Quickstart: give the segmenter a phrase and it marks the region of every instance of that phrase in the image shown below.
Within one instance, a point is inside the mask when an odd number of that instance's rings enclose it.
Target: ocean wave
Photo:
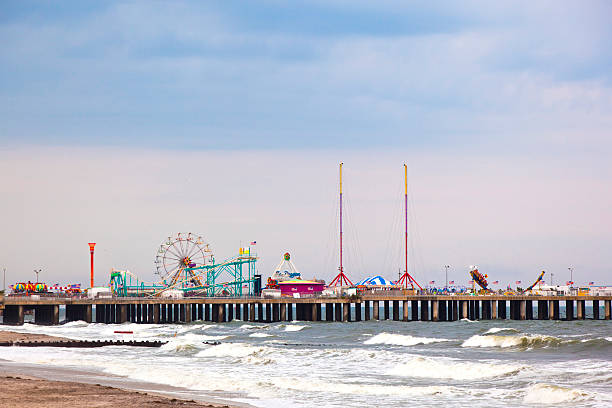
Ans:
[[[469,338],[462,343],[461,347],[502,348],[536,348],[559,347],[568,347],[570,346],[582,348],[597,349],[607,349],[611,346],[609,340],[603,337],[589,338],[591,339],[566,338],[537,334],[498,335],[475,335]]]
[[[271,348],[260,346],[253,346],[243,343],[222,343],[222,344],[211,346],[197,353],[195,357],[206,358],[215,357],[234,358],[244,363],[255,364],[268,364],[275,361],[271,358],[272,352]]]
[[[176,352],[180,353],[187,352],[191,352],[197,350],[197,347],[192,343],[184,341],[178,340],[171,340],[165,344],[160,347],[160,350],[168,352]]]
[[[397,345],[404,346],[411,346],[419,344],[431,344],[431,343],[451,341],[447,339],[434,338],[420,337],[416,337],[408,335],[403,335],[383,332],[365,341],[364,344],[372,345],[377,344]]]
[[[514,332],[518,333],[519,332],[517,329],[511,328],[501,328],[493,327],[486,331],[484,334],[493,334],[506,331],[510,332]]]
[[[266,329],[270,327],[269,325],[263,324],[244,324],[240,326],[240,329],[247,330],[253,330]]]
[[[467,318],[464,318],[460,319],[460,321],[474,323],[479,321],[476,320],[471,320]]]
[[[574,389],[562,387],[550,384],[536,384],[527,388],[525,396],[523,400],[524,403],[552,404],[589,399],[589,396],[586,392]]]
[[[560,345],[563,341],[557,337],[535,334],[513,335],[508,336],[494,335],[475,335],[464,341],[461,346],[464,347],[480,347],[484,348],[489,347],[498,347],[502,348],[517,347],[541,347],[556,346]]]
[[[73,321],[65,323],[62,325],[60,325],[64,328],[79,327],[86,327],[90,325],[91,324],[86,322],[86,321],[79,320],[77,321]]]
[[[387,371],[387,374],[405,377],[432,378],[436,378],[458,380],[472,380],[513,375],[520,371],[525,367],[511,364],[500,364],[469,362],[458,361],[449,359],[436,359],[421,357],[416,357],[405,363],[398,365]]]
[[[251,334],[250,333],[249,337],[262,338],[266,337],[270,337],[273,335],[266,333],[260,332],[256,332]]]
[[[280,389],[313,392],[317,393],[326,392],[336,394],[361,395],[382,396],[392,395],[397,396],[420,396],[443,395],[450,395],[454,393],[455,387],[434,385],[430,386],[412,386],[394,385],[374,384],[352,383],[316,380],[312,379],[308,380],[301,378],[276,377],[271,380],[273,384]]]
[[[309,326],[299,325],[287,325],[285,328],[284,332],[295,332],[300,331],[304,329]]]

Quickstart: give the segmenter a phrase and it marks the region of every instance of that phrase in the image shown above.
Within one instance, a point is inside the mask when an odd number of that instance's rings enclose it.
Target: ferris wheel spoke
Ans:
[[[174,267],[169,269],[168,268],[167,273],[161,278],[166,278],[170,276],[173,276],[180,268],[177,266]]]
[[[178,241],[179,247],[180,245],[181,253],[181,254],[185,254],[186,253],[185,250],[185,241],[181,239],[181,240]]]
[[[163,258],[164,262],[165,262],[173,263],[171,262],[181,263],[179,262],[183,259],[181,258],[177,258],[173,256],[166,254]]]
[[[169,252],[178,257],[179,258],[183,257],[181,256],[180,251],[178,251],[179,253],[175,252],[178,248],[175,247],[173,243],[172,245],[167,248],[167,252]],[[176,250],[174,251],[173,251],[169,248],[173,248]]]
[[[176,266],[180,266],[180,260],[168,259],[164,259],[163,263],[165,268]]]
[[[198,252],[201,249],[196,245],[194,245],[194,247],[190,249],[188,256],[190,258],[194,257]]]

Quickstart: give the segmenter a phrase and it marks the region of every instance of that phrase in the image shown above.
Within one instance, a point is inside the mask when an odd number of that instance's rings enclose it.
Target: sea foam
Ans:
[[[260,338],[269,337],[273,336],[271,334],[260,332],[257,332],[250,334],[249,337]]]
[[[309,326],[297,325],[287,325],[285,328],[285,332],[295,332],[300,331],[304,329]]]
[[[517,347],[542,347],[555,346],[561,344],[562,340],[557,337],[534,334],[530,334],[528,335],[513,335],[509,336],[491,335],[475,335],[464,341],[461,346],[464,347],[478,347],[487,348],[498,347],[502,348]]]
[[[391,395],[400,396],[413,396],[436,395],[440,394],[449,395],[453,393],[454,387],[433,385],[431,386],[412,386],[398,385],[370,384],[348,383],[333,381],[324,381],[311,379],[306,381],[302,378],[277,377],[271,380],[276,387],[283,389],[313,392],[317,393],[324,392],[335,394],[360,395],[385,396]]]
[[[493,327],[486,331],[485,334],[493,334],[501,332],[513,332],[517,333],[520,332],[516,329],[512,328],[501,328]]]
[[[582,400],[590,398],[588,394],[582,391],[549,384],[536,384],[527,388],[525,396],[523,400],[524,403],[549,404],[557,404],[565,402]]]
[[[458,380],[471,380],[504,376],[512,375],[517,373],[525,367],[512,364],[497,364],[477,362],[462,362],[450,359],[436,359],[421,357],[416,357],[405,363],[398,365],[387,371],[387,374],[405,377],[432,378],[436,378]]]
[[[377,344],[397,345],[404,346],[411,346],[419,344],[431,344],[431,343],[451,341],[447,339],[434,338],[420,337],[416,337],[408,335],[403,335],[383,332],[365,341],[364,344],[372,345]]]

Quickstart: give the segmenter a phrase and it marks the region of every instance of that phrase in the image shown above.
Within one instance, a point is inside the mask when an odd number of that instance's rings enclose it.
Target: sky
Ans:
[[[375,274],[395,278],[402,265],[403,163],[408,164],[410,191],[410,272],[422,283],[444,283],[444,265],[450,265],[449,279],[466,284],[468,265],[475,265],[503,284],[534,280],[541,269],[558,284],[569,280],[568,266],[574,268],[574,282],[612,283],[610,251],[612,244],[612,47],[612,4],[606,1],[528,2],[261,1],[159,2],[5,1],[0,6],[0,145],[0,268],[6,268],[7,284],[35,278],[32,270],[42,268],[41,281],[88,283],[89,257],[87,242],[96,241],[96,284],[106,284],[110,267],[132,270],[145,280],[153,280],[155,252],[166,237],[181,231],[205,235],[219,260],[234,255],[241,244],[257,240],[258,270],[268,276],[287,250],[304,276],[331,280],[338,270],[338,163],[345,162],[345,270],[353,281]]]

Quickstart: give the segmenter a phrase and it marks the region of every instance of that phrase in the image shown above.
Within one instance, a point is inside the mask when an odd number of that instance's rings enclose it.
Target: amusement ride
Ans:
[[[256,286],[260,281],[260,277],[256,273],[256,266],[257,256],[251,253],[251,247],[240,248],[239,254],[221,262],[217,262],[209,243],[200,235],[189,233],[179,233],[169,237],[159,246],[155,259],[156,273],[160,278],[157,282],[150,284],[145,284],[134,274],[126,270],[112,269],[110,283],[113,294],[120,296],[214,296],[238,297],[255,293]]]

